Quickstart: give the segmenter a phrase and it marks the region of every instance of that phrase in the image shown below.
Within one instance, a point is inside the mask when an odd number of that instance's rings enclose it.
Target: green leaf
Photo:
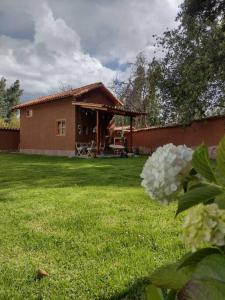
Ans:
[[[195,279],[191,280],[178,292],[177,297],[178,300],[224,300],[225,298],[225,284],[219,281],[218,281],[211,279],[210,280],[206,279],[200,280]]]
[[[178,296],[178,300],[195,300],[199,299],[216,300],[224,300],[225,296],[225,259],[224,255],[214,254],[207,256],[199,262],[196,268],[193,273],[192,279],[179,291]]]
[[[218,146],[217,151],[216,167],[216,171],[217,170],[219,174],[217,175],[222,176],[225,178],[225,135],[221,140]]]
[[[225,194],[223,194],[225,193],[221,194],[217,196],[216,195],[215,202],[216,204],[217,202],[218,207],[221,209],[225,209]]]
[[[223,255],[219,254],[214,254],[204,258],[197,266],[196,270],[193,274],[193,278],[198,279],[213,279],[225,282],[225,258]]]
[[[164,300],[163,294],[161,289],[158,288],[151,284],[148,287],[147,285],[146,291],[146,295],[145,299],[148,300]]]
[[[201,261],[201,260],[207,256],[214,254],[221,254],[220,250],[217,248],[210,247],[208,248],[204,248],[197,251],[193,253],[192,252],[188,254],[183,258],[179,264],[178,269],[187,266],[191,265],[195,265]]]
[[[176,263],[168,265],[162,267],[158,269],[151,275],[150,279],[152,283],[153,284],[158,287],[162,288],[171,289],[178,289],[185,285],[190,279],[192,275],[194,268],[195,267],[190,266],[182,268],[183,269],[178,269],[178,265],[179,264]]]
[[[214,173],[209,159],[208,150],[207,146],[204,144],[202,144],[194,151],[192,159],[193,166],[194,168],[198,173],[209,181],[212,182],[216,182],[215,174]]]
[[[166,299],[167,300],[176,300],[177,291],[174,290],[170,290],[170,291],[167,296]]]
[[[177,215],[183,211],[187,209],[200,203],[206,203],[210,200],[214,199],[215,197],[223,192],[222,188],[215,186],[205,184],[200,187],[197,187],[190,190],[180,197],[178,203],[178,208],[176,214]]]

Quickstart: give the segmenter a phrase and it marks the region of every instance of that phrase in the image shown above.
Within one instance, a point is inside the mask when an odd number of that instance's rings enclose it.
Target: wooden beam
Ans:
[[[117,108],[104,104],[89,103],[81,102],[77,102],[73,101],[72,104],[73,105],[82,107],[88,109],[103,111],[107,112],[111,114],[126,116],[130,116],[134,117],[140,115],[146,115],[146,113],[138,112],[131,111],[125,110],[122,108]]]
[[[134,117],[130,116],[130,141],[129,150],[131,154],[133,151],[133,118]]]
[[[100,152],[100,115],[99,117],[100,113],[99,110],[96,110],[96,140],[97,154],[101,153]]]

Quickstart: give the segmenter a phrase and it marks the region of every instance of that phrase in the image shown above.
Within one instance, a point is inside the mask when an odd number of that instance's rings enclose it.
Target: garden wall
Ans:
[[[4,128],[0,128],[0,151],[18,151],[19,147],[20,136],[20,132],[19,129]]]
[[[176,145],[184,144],[190,147],[194,147],[204,142],[207,144],[212,152],[215,151],[215,147],[218,143],[218,142],[225,133],[225,115],[220,117],[211,117],[206,119],[194,121],[186,127],[175,125],[169,125],[162,127],[154,127],[134,130],[133,135],[133,147],[134,151],[138,151],[143,154],[147,154],[151,153],[158,147],[164,145],[168,143],[172,143]],[[127,136],[129,142],[129,132]]]

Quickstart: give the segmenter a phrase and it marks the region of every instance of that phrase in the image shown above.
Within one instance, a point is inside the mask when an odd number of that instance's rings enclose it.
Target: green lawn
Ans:
[[[123,159],[102,159],[88,160],[14,154],[0,154],[0,299],[102,299],[140,299],[139,295],[150,272],[156,267],[166,262],[175,261],[185,251],[179,239],[179,220],[174,220],[175,206],[163,207],[149,199],[141,187],[139,175],[146,157]],[[40,280],[35,280],[35,272],[38,268],[42,268],[49,272],[50,276]]]

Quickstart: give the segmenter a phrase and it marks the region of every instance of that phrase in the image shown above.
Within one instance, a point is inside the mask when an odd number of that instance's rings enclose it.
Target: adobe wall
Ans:
[[[0,151],[18,151],[20,138],[20,134],[19,129],[12,129],[0,128]]]
[[[55,153],[61,153],[62,155],[66,155],[75,151],[75,110],[72,104],[72,98],[68,98],[68,99],[45,103],[36,105],[21,109],[20,114],[21,121],[20,136],[20,151],[26,153],[31,153],[44,154],[55,155]],[[66,132],[64,136],[57,135],[57,120],[66,120]],[[28,117],[26,114],[27,109],[32,109],[32,117]]]
[[[133,149],[137,150],[141,153],[151,153],[156,148],[160,146],[164,145],[168,143],[172,143],[176,145],[184,144],[190,147],[194,147],[204,142],[211,148],[215,147],[218,143],[220,139],[224,136],[225,132],[225,117],[219,117],[215,118],[210,118],[199,121],[194,121],[189,125],[185,127],[179,126],[170,126],[158,128],[153,128],[143,129],[137,130],[133,132]],[[127,135],[129,141],[129,132]]]

